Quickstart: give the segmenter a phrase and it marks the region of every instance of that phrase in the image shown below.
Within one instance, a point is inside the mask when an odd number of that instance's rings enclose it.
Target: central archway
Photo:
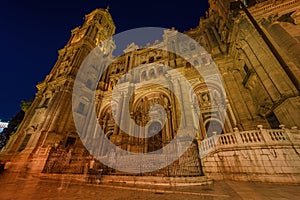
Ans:
[[[147,133],[149,135],[153,135],[153,136],[148,138],[147,141],[147,151],[150,152],[156,151],[162,148],[163,147],[162,136],[162,128],[160,123],[158,122],[152,122],[149,127]]]

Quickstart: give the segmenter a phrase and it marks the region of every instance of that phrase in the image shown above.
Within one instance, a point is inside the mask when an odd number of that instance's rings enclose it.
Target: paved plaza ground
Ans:
[[[189,200],[212,199],[299,199],[300,195],[300,185],[277,184],[245,182],[221,181],[214,181],[213,184],[201,186],[189,186],[179,187],[139,185],[135,186],[126,184],[90,184],[77,182],[64,179],[55,179],[27,177],[18,176],[13,174],[2,174],[0,177],[1,186],[0,195],[1,200],[44,200],[60,199],[73,200],[77,199],[116,200],[177,200],[187,199]]]

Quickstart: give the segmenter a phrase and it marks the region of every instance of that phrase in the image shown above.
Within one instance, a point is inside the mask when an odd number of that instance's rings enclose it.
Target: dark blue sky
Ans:
[[[70,38],[70,30],[82,24],[84,15],[90,12],[96,8],[105,8],[109,1],[110,11],[117,28],[116,34],[129,29],[141,27],[159,27],[168,28],[175,27],[182,32],[198,25],[200,16],[203,16],[208,6],[207,0],[186,0],[182,1],[166,0],[153,0],[149,1],[137,0],[129,0],[125,1],[119,0],[25,0],[2,0],[0,4],[0,24],[1,60],[0,64],[1,68],[0,77],[1,92],[0,97],[0,119],[4,120],[8,120],[17,113],[20,109],[19,105],[22,100],[27,100],[34,97],[37,90],[35,86],[38,82],[42,81],[50,71],[57,59],[57,51],[63,47]]]

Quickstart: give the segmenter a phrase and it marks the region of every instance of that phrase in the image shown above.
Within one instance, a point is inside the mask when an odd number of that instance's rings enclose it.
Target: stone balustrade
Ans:
[[[229,179],[239,181],[255,181],[270,182],[293,183],[300,183],[300,131],[295,127],[287,130],[282,124],[279,129],[265,129],[261,126],[258,126],[258,130],[242,131],[235,129],[233,133],[229,133],[220,135],[214,135],[202,141],[199,141],[199,151],[201,158],[204,174],[209,177],[218,180]]]
[[[219,136],[215,135],[213,135],[213,136],[206,139],[200,142],[199,148],[200,156],[201,157],[205,156],[206,155],[214,149],[217,142]]]
[[[241,131],[241,132],[237,130],[232,133],[228,133],[220,135],[214,135],[199,142],[199,150],[201,157],[203,157],[210,153],[210,152],[226,148],[242,147],[247,146],[264,146],[285,145],[300,144],[300,131],[295,128],[291,129],[285,129],[283,125],[281,129],[263,129],[260,125],[258,130],[245,131]]]

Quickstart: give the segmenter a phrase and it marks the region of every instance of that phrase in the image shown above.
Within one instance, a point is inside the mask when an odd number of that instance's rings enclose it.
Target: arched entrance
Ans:
[[[158,122],[152,122],[149,127],[148,130],[148,135],[153,135],[147,139],[147,148],[148,152],[151,152],[156,151],[162,148],[163,147],[162,142],[162,128],[160,123]]]
[[[205,125],[206,132],[206,136],[209,137],[211,137],[213,134],[213,132],[216,132],[216,134],[223,134],[223,127],[221,123],[219,121],[215,120],[209,120]]]

